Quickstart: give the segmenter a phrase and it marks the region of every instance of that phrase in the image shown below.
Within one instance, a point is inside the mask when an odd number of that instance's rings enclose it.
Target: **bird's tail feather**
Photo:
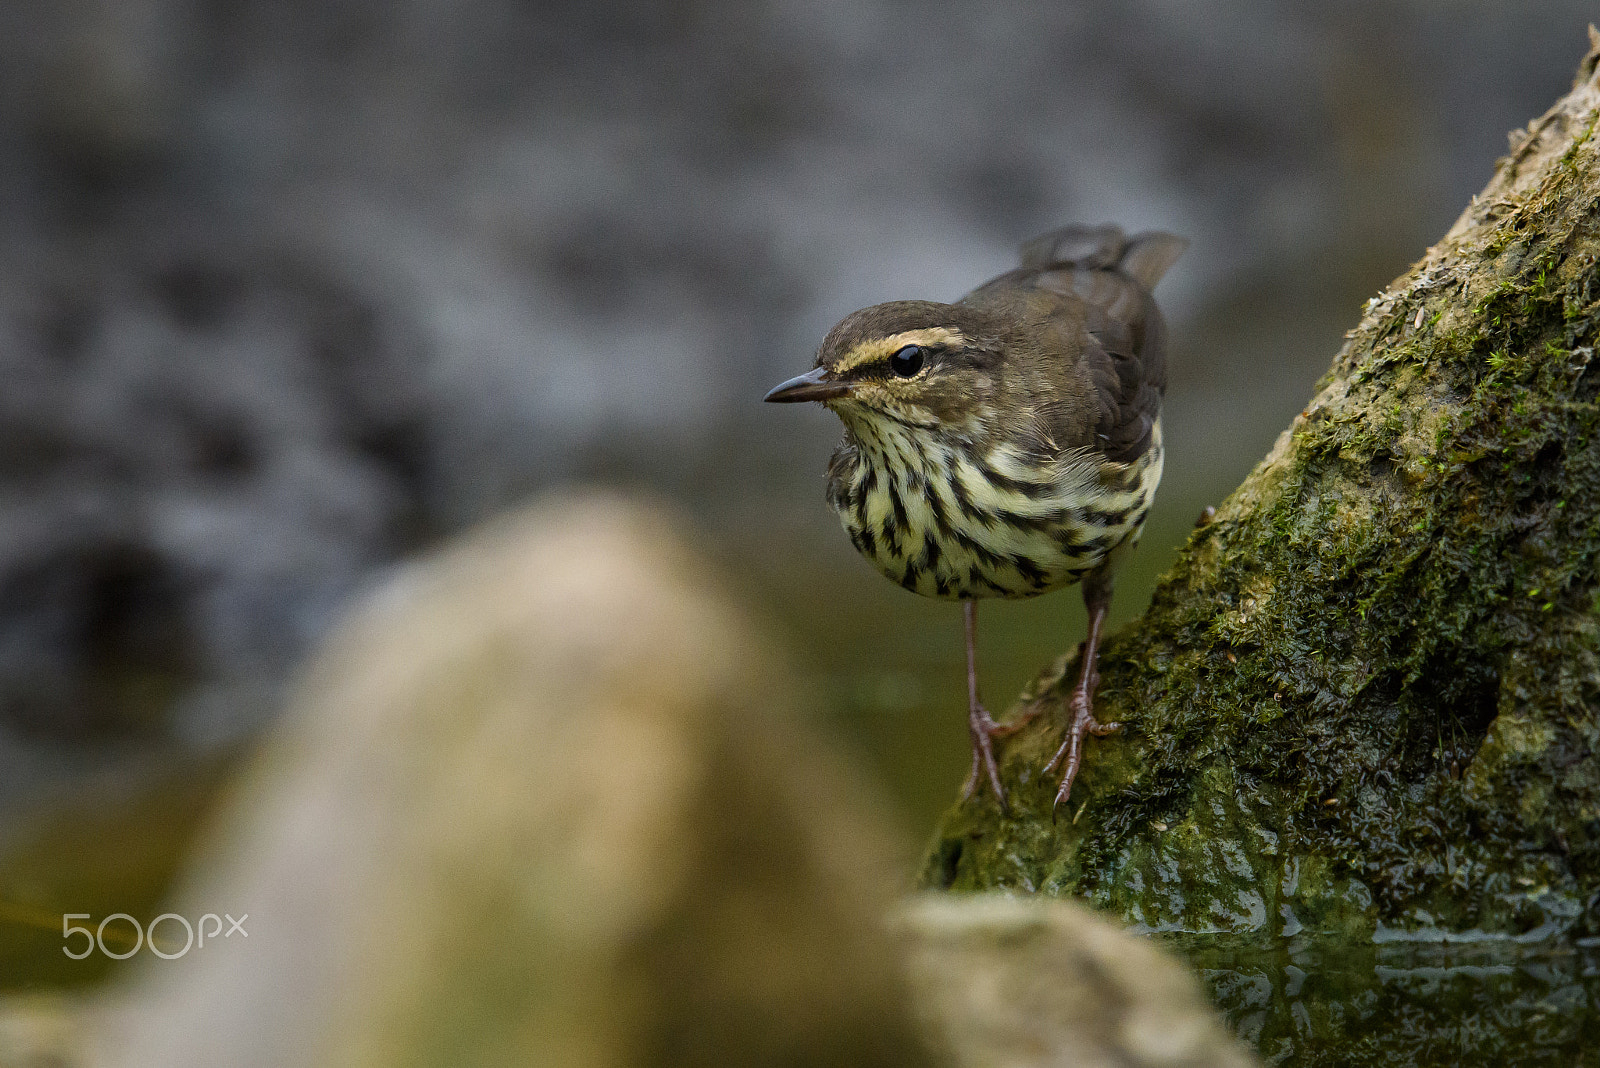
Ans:
[[[1036,237],[1025,244],[1021,249],[1022,267],[1040,270],[1070,268],[1085,270],[1117,269],[1140,282],[1148,290],[1152,290],[1160,279],[1189,245],[1188,240],[1164,232],[1150,231],[1126,237],[1118,226],[1106,225],[1097,227],[1067,226]]]

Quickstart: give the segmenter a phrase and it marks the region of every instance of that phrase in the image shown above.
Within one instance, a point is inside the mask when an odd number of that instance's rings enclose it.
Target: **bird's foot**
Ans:
[[[1036,717],[1039,711],[1037,707],[1029,709],[1016,718],[1005,723],[997,723],[982,705],[974,705],[969,711],[969,730],[971,735],[973,756],[972,766],[963,789],[963,800],[969,800],[976,792],[981,780],[987,781],[1003,811],[1007,810],[1006,797],[1001,783],[992,740],[1005,738],[1018,732]]]
[[[1054,803],[1057,807],[1067,799],[1082,759],[1084,738],[1087,733],[1102,737],[1116,732],[1122,728],[1121,722],[1101,723],[1093,716],[1092,695],[1094,683],[1099,680],[1096,672],[1085,683],[1074,688],[1068,702],[1068,725],[1065,739],[1044,770],[1047,775],[1065,760],[1063,775]]]

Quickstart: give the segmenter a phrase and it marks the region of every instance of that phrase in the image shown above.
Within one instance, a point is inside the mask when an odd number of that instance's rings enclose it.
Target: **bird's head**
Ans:
[[[770,402],[818,401],[837,413],[848,425],[885,418],[918,427],[952,427],[968,417],[995,388],[993,369],[997,345],[973,310],[955,305],[921,301],[899,301],[871,306],[846,317],[824,338],[813,370],[779,384],[763,398]]]

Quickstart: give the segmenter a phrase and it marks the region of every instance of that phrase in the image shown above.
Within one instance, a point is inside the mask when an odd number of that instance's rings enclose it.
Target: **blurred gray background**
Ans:
[[[555,484],[601,480],[680,501],[733,584],[791,646],[813,682],[819,713],[854,741],[920,827],[953,798],[966,767],[959,612],[893,588],[855,557],[821,499],[823,468],[839,429],[827,412],[761,406],[766,387],[805,368],[826,328],[859,305],[901,297],[950,299],[1011,264],[1020,241],[1069,220],[1171,230],[1194,242],[1159,292],[1174,334],[1166,480],[1138,559],[1122,580],[1116,618],[1135,616],[1199,509],[1230,491],[1307,398],[1366,298],[1422,254],[1486,180],[1510,130],[1540,113],[1569,86],[1592,7],[1575,1],[1403,0],[894,3],[375,0],[12,0],[0,6],[0,692],[0,850],[24,809],[212,766],[268,723],[292,668],[363,584],[454,531]],[[1082,636],[1077,593],[983,609],[983,687],[998,712],[1030,673]]]

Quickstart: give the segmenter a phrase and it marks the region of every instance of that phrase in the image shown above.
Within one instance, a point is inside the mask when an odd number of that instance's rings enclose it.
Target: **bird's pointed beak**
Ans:
[[[767,393],[763,399],[767,402],[787,402],[824,401],[840,397],[849,392],[849,384],[831,379],[826,368],[819,367],[783,382]]]

